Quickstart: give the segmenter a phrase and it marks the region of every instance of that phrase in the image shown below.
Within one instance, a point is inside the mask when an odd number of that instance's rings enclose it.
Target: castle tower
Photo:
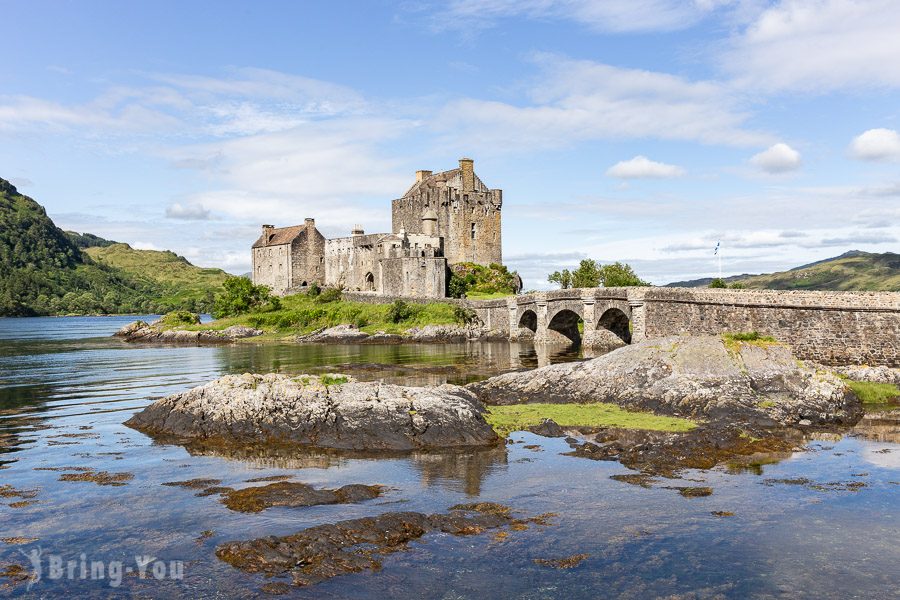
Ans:
[[[416,172],[416,181],[403,197],[392,201],[392,229],[396,234],[403,226],[419,228],[421,233],[444,238],[444,254],[450,263],[471,262],[484,265],[502,262],[501,224],[502,190],[488,188],[478,177],[474,169],[474,161],[470,158],[461,158],[457,169],[436,173],[422,169]]]

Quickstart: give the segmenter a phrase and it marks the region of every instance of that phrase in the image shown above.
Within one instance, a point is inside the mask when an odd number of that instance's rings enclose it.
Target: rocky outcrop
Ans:
[[[297,336],[296,341],[302,343],[348,343],[361,342],[368,339],[370,335],[361,331],[355,325],[345,324],[318,330],[306,335]]]
[[[794,358],[786,345],[758,342],[737,342],[726,345],[722,338],[713,336],[697,337],[680,336],[649,340],[622,348],[590,361],[552,365],[532,371],[504,374],[467,387],[488,404],[510,404],[534,402],[612,402],[626,407],[707,420],[723,420],[757,426],[851,424],[861,416],[860,403],[837,376],[805,366]]]
[[[305,376],[293,377],[278,374],[258,375],[226,376],[205,385],[159,400],[131,418],[126,424],[151,435],[173,436],[177,439],[215,445],[246,445],[267,444],[367,451],[393,451],[484,446],[498,443],[499,439],[483,417],[484,408],[472,393],[451,384],[430,388],[405,387],[374,382],[351,382],[347,378]]]
[[[240,339],[262,335],[264,331],[243,326],[235,325],[222,330],[202,330],[164,329],[158,321],[149,324],[144,321],[138,320],[123,327],[113,335],[124,338],[126,342],[147,342],[185,344],[211,344],[230,343]]]
[[[821,367],[833,371],[847,377],[852,380],[880,383],[887,383],[900,384],[900,368],[893,368],[885,366],[852,365],[850,366],[828,367]]]

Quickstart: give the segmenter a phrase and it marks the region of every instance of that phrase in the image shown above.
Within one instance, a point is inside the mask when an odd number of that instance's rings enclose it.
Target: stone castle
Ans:
[[[473,159],[462,158],[457,169],[436,173],[424,170],[417,171],[415,184],[400,198],[392,201],[392,233],[367,234],[357,225],[348,237],[326,239],[316,228],[314,219],[307,218],[303,225],[279,228],[263,224],[262,234],[252,247],[252,279],[255,284],[268,286],[277,294],[286,294],[301,290],[312,283],[355,291],[367,291],[377,295],[434,298],[445,298],[449,265],[465,261],[485,265],[502,262],[501,229],[502,190],[489,188],[475,175]]]

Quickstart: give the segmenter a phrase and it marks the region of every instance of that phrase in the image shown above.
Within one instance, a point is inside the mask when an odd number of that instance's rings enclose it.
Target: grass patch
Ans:
[[[485,418],[499,435],[505,437],[511,432],[525,430],[532,426],[538,425],[545,419],[551,419],[561,426],[566,427],[584,426],[589,427],[612,427],[662,431],[683,432],[694,428],[696,423],[688,419],[662,416],[647,412],[628,411],[615,404],[607,403],[573,404],[530,403],[504,406],[491,406]]]
[[[488,300],[505,298],[514,296],[514,293],[505,291],[489,292],[468,291],[466,294],[466,298],[472,300]]]
[[[728,332],[722,334],[722,338],[725,345],[728,350],[734,353],[739,351],[741,342],[756,345],[762,347],[779,343],[774,337],[762,335],[755,331],[750,332]]]
[[[864,404],[885,404],[894,401],[900,400],[900,389],[896,384],[886,383],[878,383],[858,381],[846,379],[845,383]]]
[[[187,327],[193,330],[221,330],[234,325],[241,325],[264,330],[268,334],[267,338],[276,339],[290,335],[305,334],[318,329],[344,324],[353,324],[368,333],[383,331],[390,333],[402,333],[411,328],[429,325],[442,325],[459,324],[460,315],[453,304],[438,302],[404,303],[404,310],[399,312],[389,304],[371,304],[347,301],[339,298],[326,302],[319,301],[327,292],[323,293],[313,298],[305,294],[297,294],[281,298],[280,307],[275,310],[256,311],[238,316],[218,319],[210,323]],[[260,337],[252,340],[260,342]]]

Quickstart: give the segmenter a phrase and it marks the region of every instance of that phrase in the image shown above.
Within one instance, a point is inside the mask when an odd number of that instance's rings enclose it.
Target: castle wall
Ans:
[[[447,260],[442,257],[430,257],[412,256],[410,257],[382,258],[379,262],[379,279],[378,290],[379,294],[395,296],[409,296],[423,298],[444,298],[446,289],[446,280]]]
[[[273,294],[282,295],[288,291],[292,277],[293,264],[292,257],[292,244],[282,244],[255,248],[252,251],[252,280],[255,285],[264,285],[270,288]]]
[[[325,275],[325,284],[329,286],[340,287],[350,291],[374,291],[373,285],[377,286],[378,280],[377,259],[379,258],[376,246],[378,240],[388,234],[369,234],[326,240],[325,245],[324,259]],[[368,283],[366,279],[367,274],[372,274],[372,283]]]

